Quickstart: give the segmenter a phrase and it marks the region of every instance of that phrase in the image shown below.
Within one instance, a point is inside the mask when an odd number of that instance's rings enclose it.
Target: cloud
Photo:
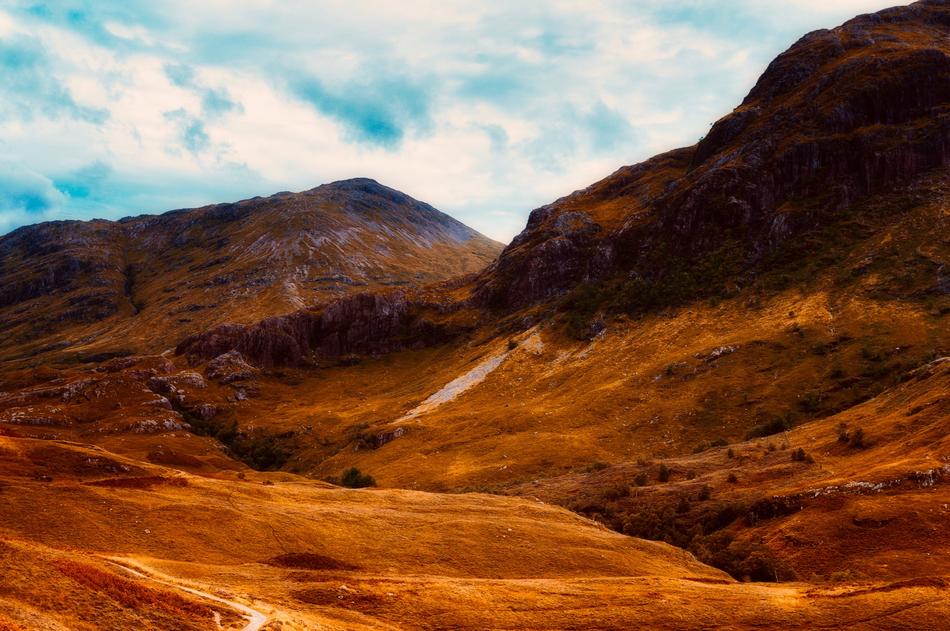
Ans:
[[[166,63],[164,67],[164,71],[169,80],[174,86],[192,91],[200,95],[203,113],[207,117],[218,117],[231,113],[243,113],[243,107],[240,103],[233,99],[227,89],[222,87],[218,88],[207,87],[199,81],[194,68],[188,65],[179,63]]]
[[[107,190],[106,186],[109,178],[115,170],[110,165],[100,161],[96,161],[56,179],[53,184],[56,188],[72,200],[99,200]]]
[[[430,120],[428,91],[418,81],[382,75],[369,82],[351,83],[334,89],[326,87],[320,80],[311,76],[297,76],[289,79],[289,90],[298,98],[311,105],[319,112],[341,123],[349,137],[355,141],[392,149],[398,146],[407,132],[411,130],[423,130],[429,127]]]
[[[768,0],[642,0],[553,0],[543,3],[494,0],[419,0],[396,4],[383,0],[207,0],[197,3],[186,0],[11,0],[0,7],[0,158],[20,167],[0,183],[5,191],[21,190],[12,181],[31,182],[37,198],[2,196],[0,230],[51,216],[119,216],[307,188],[335,179],[367,175],[431,203],[495,238],[507,239],[517,232],[531,209],[657,152],[694,143],[712,123],[739,102],[771,59],[807,31],[840,23],[855,13],[884,8],[894,0],[791,0],[778,11]]]
[[[15,35],[0,41],[0,71],[3,77],[3,86],[0,90],[0,111],[6,118],[31,119],[38,115],[54,118],[64,116],[94,124],[103,124],[108,118],[109,114],[107,110],[82,105],[76,101],[70,91],[57,76],[54,65],[41,41],[34,37]]]
[[[46,24],[56,25],[66,30],[80,34],[98,44],[121,50],[135,50],[144,45],[155,45],[155,40],[150,35],[146,25],[159,26],[168,24],[159,11],[152,10],[156,5],[146,0],[58,0],[54,2],[39,2],[27,1],[13,2],[12,12]]]
[[[13,162],[0,163],[0,230],[10,229],[22,223],[24,219],[31,221],[45,220],[54,217],[65,203],[68,197],[58,190],[50,179],[42,175]]]
[[[178,138],[182,146],[191,153],[196,155],[208,149],[211,143],[202,120],[190,114],[183,108],[164,113],[164,118],[176,126]]]

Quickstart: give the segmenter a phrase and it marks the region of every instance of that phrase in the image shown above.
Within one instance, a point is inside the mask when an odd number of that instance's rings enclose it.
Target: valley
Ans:
[[[162,629],[942,629],[950,610],[950,3],[926,0],[806,35],[770,65],[745,100],[698,143],[629,167],[532,212],[524,231],[504,247],[423,203],[368,179],[344,180],[299,193],[122,220],[36,224],[0,237],[0,564],[0,631],[151,628]]]

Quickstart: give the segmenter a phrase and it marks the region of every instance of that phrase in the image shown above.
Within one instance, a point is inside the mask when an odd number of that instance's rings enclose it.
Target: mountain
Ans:
[[[325,185],[298,194],[280,193],[273,196],[115,221],[62,221],[26,226],[0,238],[0,351],[6,360],[35,358],[52,352],[56,357],[78,359],[166,350],[186,335],[222,322],[247,323],[357,291],[438,281],[478,271],[496,256],[501,246],[432,207],[368,179],[354,179]]]
[[[478,290],[484,303],[514,306],[529,304],[558,293],[581,281],[622,272],[660,283],[687,268],[693,285],[708,287],[723,279],[697,277],[696,268],[706,264],[736,263],[738,272],[759,269],[783,244],[844,220],[846,213],[872,194],[885,192],[950,163],[950,75],[947,70],[948,9],[944,2],[921,2],[857,18],[836,29],[811,32],[772,62],[740,106],[713,125],[708,135],[693,147],[673,151],[632,167],[626,167],[593,186],[533,212],[526,228],[507,248],[495,267],[484,275]],[[660,293],[672,293],[675,288],[659,288]]]
[[[53,352],[5,364],[0,379],[0,560],[16,570],[0,578],[0,628],[42,622],[67,627],[83,616],[104,615],[117,627],[201,628],[216,607],[225,625],[237,624],[236,603],[289,628],[778,628],[943,628],[950,611],[950,522],[946,518],[950,495],[950,326],[950,1],[924,0],[806,35],[770,65],[743,102],[696,145],[662,154],[533,211],[523,232],[488,265],[465,276],[393,287],[380,283],[325,300],[247,307],[246,317],[219,317],[217,307],[188,326],[163,325],[161,344],[122,340],[123,325],[103,330],[97,350],[128,343],[131,354],[79,364],[52,361]],[[47,311],[25,306],[19,330],[28,336]],[[133,273],[131,297],[152,284]],[[49,607],[53,594],[70,593],[68,606]],[[267,274],[267,264],[246,267],[245,275]]]
[[[950,163],[950,77],[946,39],[948,9],[945,2],[922,2],[857,18],[836,29],[808,34],[772,63],[740,106],[716,123],[701,142],[622,169],[602,181],[532,212],[526,227],[488,268],[462,290],[417,296],[342,302],[320,314],[309,310],[264,325],[215,331],[184,343],[178,351],[205,358],[235,347],[266,364],[297,363],[312,350],[323,356],[393,349],[394,337],[404,346],[459,333],[457,319],[444,314],[467,314],[462,323],[490,323],[505,314],[553,300],[582,285],[574,324],[611,302],[621,311],[634,313],[703,298],[729,296],[775,269],[815,265],[819,250],[862,238],[891,219],[907,219],[906,206],[941,200],[945,186],[944,168]],[[941,295],[950,283],[933,235],[916,235],[927,241],[920,265],[929,268],[931,290]],[[360,315],[335,321],[339,311]],[[267,337],[284,340],[270,349]]]
[[[807,579],[814,560],[776,539],[765,551],[749,543],[777,524],[760,523],[737,534],[727,528],[718,539],[692,541],[693,527],[712,533],[744,520],[751,507],[777,493],[789,498],[826,488],[901,488],[944,476],[942,442],[948,410],[939,359],[948,353],[950,160],[950,6],[944,2],[923,2],[855,19],[836,29],[808,34],[772,63],[740,106],[716,124],[701,142],[622,169],[593,185],[532,212],[525,230],[484,270],[464,284],[362,295],[240,327],[217,328],[184,340],[176,350],[193,367],[233,352],[261,369],[291,368],[299,387],[288,389],[264,373],[255,381],[258,392],[234,418],[267,418],[270,431],[295,437],[287,467],[325,477],[355,466],[371,472],[384,484],[440,491],[478,489],[550,499],[628,533],[676,542],[734,572],[753,553]],[[676,470],[677,482],[663,483],[655,523],[637,523],[645,500],[629,491],[640,474],[655,485],[659,460]],[[881,554],[875,561],[824,548],[828,563],[870,576],[908,578]],[[690,527],[673,529],[680,492],[695,500],[704,485],[721,497],[711,506],[695,505],[679,519]],[[805,526],[815,513],[793,517],[806,532],[845,527],[854,514],[845,509]],[[918,389],[929,415],[912,414],[894,388],[928,374]],[[890,396],[874,439],[850,447],[856,427],[872,434],[866,406]],[[931,538],[903,545],[906,567],[919,568],[934,550]],[[910,417],[918,418],[921,443],[899,440]],[[863,512],[877,513],[887,498],[865,499]],[[571,475],[573,495],[558,492],[564,475]],[[939,492],[923,505],[935,511],[947,493]],[[745,554],[733,564],[725,550]],[[779,485],[776,471],[795,479]],[[763,474],[762,456],[776,468]],[[734,487],[729,474],[751,486]],[[801,448],[805,465],[791,459]]]

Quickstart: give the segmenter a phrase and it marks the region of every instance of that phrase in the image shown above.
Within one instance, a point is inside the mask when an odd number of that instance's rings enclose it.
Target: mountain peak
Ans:
[[[283,193],[240,201],[109,221],[47,223],[24,227],[0,239],[0,326],[10,333],[5,357],[30,357],[41,347],[72,353],[73,339],[82,338],[84,347],[109,346],[109,352],[160,350],[156,345],[172,343],[210,325],[231,321],[246,322],[324,302],[355,291],[435,282],[477,271],[493,260],[502,246],[434,208],[366,177],[327,184],[302,193]],[[136,333],[119,336],[109,333],[117,326]],[[28,306],[42,322],[20,316]]]
[[[367,190],[371,191],[378,190],[395,190],[380,184],[376,179],[365,177],[354,177],[345,179],[333,181],[322,185],[316,188],[330,188],[342,190]]]

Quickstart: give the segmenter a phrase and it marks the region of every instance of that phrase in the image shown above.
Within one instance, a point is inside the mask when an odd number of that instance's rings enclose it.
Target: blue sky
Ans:
[[[283,0],[120,0],[0,1],[0,234],[27,223],[64,218],[119,217],[309,188],[328,181],[360,176],[371,177],[430,203],[488,235],[505,242],[519,231],[531,209],[589,184],[618,168],[674,147],[692,144],[740,101],[769,61],[807,31],[836,25],[854,15],[896,4],[871,0],[686,0],[681,2],[601,0],[403,0]]]

